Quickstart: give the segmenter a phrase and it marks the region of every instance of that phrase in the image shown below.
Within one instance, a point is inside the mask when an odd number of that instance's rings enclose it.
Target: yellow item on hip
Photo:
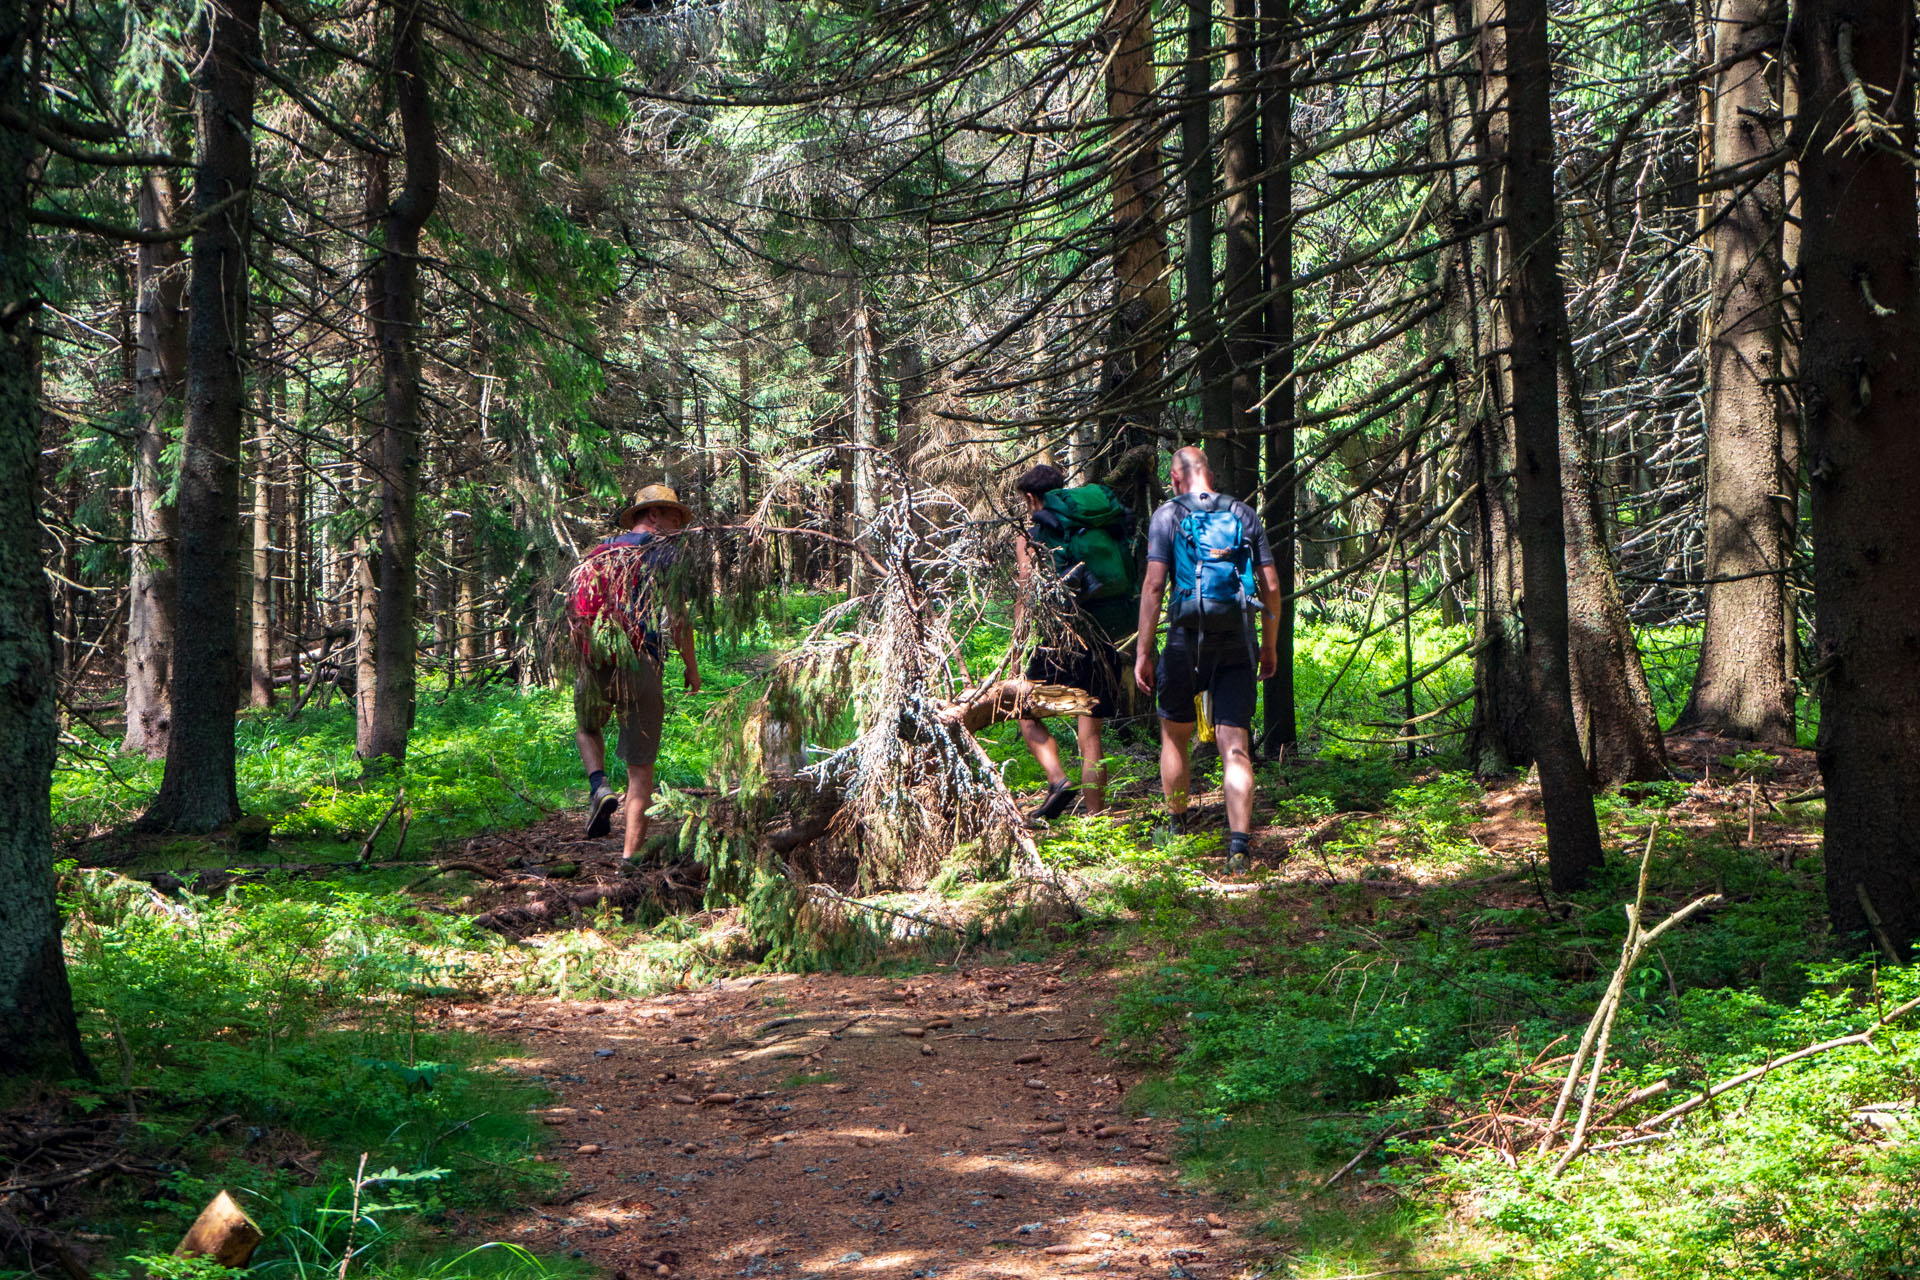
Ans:
[[[1200,742],[1210,743],[1214,741],[1215,735],[1211,711],[1211,692],[1208,691],[1196,696],[1195,702],[1197,725],[1197,737]]]

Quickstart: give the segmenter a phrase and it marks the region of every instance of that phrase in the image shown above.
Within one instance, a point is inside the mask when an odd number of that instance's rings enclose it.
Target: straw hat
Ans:
[[[688,521],[692,521],[693,513],[687,506],[680,502],[674,489],[664,484],[654,484],[642,488],[635,497],[633,504],[619,513],[616,523],[622,528],[631,528],[635,520],[644,512],[650,509],[664,507],[676,510]]]

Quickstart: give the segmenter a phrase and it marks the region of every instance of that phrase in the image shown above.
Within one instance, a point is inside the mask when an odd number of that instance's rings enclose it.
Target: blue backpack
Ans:
[[[1247,635],[1252,602],[1258,597],[1251,539],[1241,517],[1234,512],[1231,499],[1215,492],[1202,495],[1182,494],[1172,500],[1184,510],[1174,548],[1169,625],[1214,635]]]

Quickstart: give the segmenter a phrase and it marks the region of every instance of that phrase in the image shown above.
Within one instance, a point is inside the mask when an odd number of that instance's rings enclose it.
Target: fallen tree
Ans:
[[[700,907],[707,883],[704,869],[686,863],[644,869],[606,881],[556,887],[527,902],[497,907],[474,918],[474,925],[517,939],[582,920],[601,910],[612,909],[629,916],[644,908],[661,915],[694,911]]]

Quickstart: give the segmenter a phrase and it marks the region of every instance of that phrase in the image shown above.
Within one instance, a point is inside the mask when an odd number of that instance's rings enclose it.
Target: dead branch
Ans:
[[[1601,1076],[1604,1070],[1611,1030],[1623,1001],[1626,980],[1649,946],[1663,933],[1706,906],[1720,900],[1720,894],[1705,895],[1684,906],[1650,930],[1643,930],[1642,919],[1650,871],[1650,860],[1659,828],[1657,823],[1650,827],[1642,859],[1635,902],[1626,908],[1628,929],[1618,965],[1569,1067],[1553,1113],[1537,1149],[1544,1153],[1552,1145],[1591,1050],[1591,1067],[1578,1119],[1567,1148],[1551,1172],[1556,1179],[1584,1149]]]
[[[1860,1032],[1807,1046],[1736,1075],[1634,1127],[1638,1131],[1654,1130],[1703,1106],[1725,1093],[1758,1079],[1778,1068],[1843,1047],[1870,1044],[1878,1031],[1920,1008],[1920,998],[1915,998],[1889,1011]]]
[[[612,883],[598,882],[583,888],[558,890],[524,904],[501,906],[474,918],[473,924],[517,940],[552,926],[606,907],[626,912],[651,901],[669,914],[697,909],[704,893],[705,870],[688,864],[675,864],[641,871]]]
[[[942,706],[938,714],[944,722],[960,726],[970,733],[977,733],[988,726],[1013,718],[1039,719],[1056,716],[1079,716],[1092,714],[1094,699],[1089,692],[1065,686],[1035,683],[1029,680],[1016,678],[1004,680],[992,686],[963,694],[960,699]]]

